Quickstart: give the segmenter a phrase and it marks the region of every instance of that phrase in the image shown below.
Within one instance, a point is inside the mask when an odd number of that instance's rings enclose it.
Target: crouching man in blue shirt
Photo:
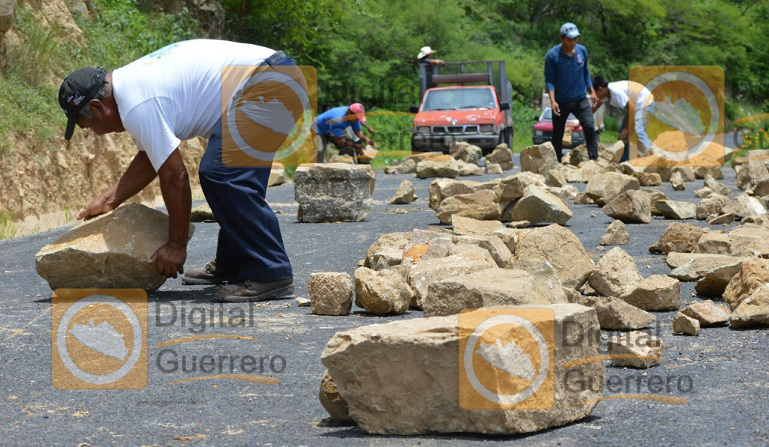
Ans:
[[[551,104],[553,115],[553,126],[552,141],[559,163],[562,157],[562,140],[568,115],[572,114],[579,120],[585,136],[589,158],[594,160],[598,157],[595,125],[590,103],[586,96],[586,91],[590,92],[593,103],[597,103],[597,97],[593,88],[588,66],[588,52],[584,46],[577,44],[577,40],[580,35],[576,26],[572,23],[566,23],[561,27],[560,34],[561,43],[548,51],[545,57],[545,81]]]

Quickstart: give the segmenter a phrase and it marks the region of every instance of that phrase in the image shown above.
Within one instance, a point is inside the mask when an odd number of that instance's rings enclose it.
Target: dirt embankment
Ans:
[[[62,113],[61,121],[49,124],[52,131],[60,133],[61,139],[55,139],[54,146],[44,146],[19,136],[11,151],[0,154],[0,236],[18,235],[48,229],[68,223],[94,198],[114,183],[122,174],[137,152],[137,147],[127,133],[98,137],[91,132],[78,129],[69,146],[63,138],[65,119]],[[16,7],[28,7],[44,26],[53,26],[66,31],[66,35],[83,45],[83,35],[73,18],[72,10],[87,8],[83,0],[19,0]],[[197,169],[205,147],[205,141],[198,139],[182,143],[180,149],[189,172],[193,190],[199,187]],[[19,40],[17,32],[12,28],[0,32],[0,56],[8,55]],[[132,200],[154,203],[161,197],[158,181],[156,180]],[[49,81],[57,86],[60,79],[52,77]],[[10,60],[0,57],[0,63]],[[15,222],[8,225],[9,216]],[[5,18],[12,21],[12,15]]]

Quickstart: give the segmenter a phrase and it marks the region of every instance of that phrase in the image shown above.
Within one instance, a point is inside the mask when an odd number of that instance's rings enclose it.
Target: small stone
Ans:
[[[707,221],[711,225],[727,225],[734,222],[736,219],[736,215],[733,213],[728,213],[719,215]]]
[[[190,218],[190,222],[215,222],[216,218],[213,213],[209,205],[206,203],[196,207],[191,210]]]
[[[620,337],[613,337],[608,340],[607,345],[607,349],[608,353],[611,358],[611,363],[616,366],[642,369],[646,369],[658,365],[661,358],[662,350],[662,342],[660,338],[641,331],[633,331]]]
[[[300,297],[296,297],[295,300],[295,304],[299,307],[310,307],[311,305],[311,300],[306,298]]]
[[[730,312],[726,306],[714,303],[712,300],[707,300],[695,303],[688,306],[680,312],[689,317],[696,319],[699,323],[701,327],[709,327],[723,325],[728,322]]]
[[[347,404],[340,394],[337,386],[327,369],[323,375],[321,380],[319,392],[319,399],[322,405],[329,414],[332,420],[347,422],[353,421],[349,413],[349,408]]]
[[[629,304],[617,298],[611,297],[585,297],[578,300],[579,304],[595,308],[601,329],[606,330],[620,330],[625,331],[642,329],[648,327],[657,317],[643,310]]]
[[[413,183],[408,180],[404,179],[400,184],[394,196],[390,199],[389,204],[408,204],[416,200],[415,189]]]
[[[313,273],[309,276],[308,283],[308,289],[310,296],[312,311],[313,314],[320,315],[339,316],[348,315],[352,306],[353,293],[352,278],[348,273],[336,272],[325,272],[321,273]]]
[[[696,205],[692,203],[683,201],[663,200],[655,202],[655,208],[666,218],[680,220],[692,219],[696,217]]]
[[[413,297],[413,292],[400,273],[390,270],[376,271],[362,267],[355,270],[355,283],[356,305],[375,315],[396,314],[404,314],[408,309]]]
[[[511,170],[514,168],[513,157],[513,152],[506,144],[502,143],[495,148],[490,154],[486,156],[486,163],[499,164],[503,170]]]
[[[680,172],[676,172],[672,174],[670,181],[674,190],[678,191],[682,191],[686,189],[685,188],[684,180]]]
[[[596,267],[588,280],[591,287],[604,296],[611,297],[620,296],[632,290],[635,286],[642,278],[638,270],[632,257],[619,247],[615,247],[601,257]]]
[[[496,163],[487,163],[486,166],[486,173],[489,174],[502,174],[503,172],[502,166]]]
[[[674,334],[680,334],[684,335],[693,336],[697,335],[700,329],[700,325],[699,321],[695,319],[688,316],[682,312],[677,312],[674,319],[673,324],[673,330]]]
[[[764,284],[757,289],[740,303],[730,316],[730,322],[731,328],[739,328],[755,326],[760,326],[769,327],[769,284]]]
[[[648,248],[651,253],[662,253],[667,254],[671,252],[691,253],[695,250],[698,241],[702,234],[708,230],[703,228],[684,223],[671,223],[664,231],[657,242]]]
[[[493,234],[494,232],[506,228],[502,222],[494,220],[480,220],[462,216],[460,215],[452,215],[452,230],[458,234],[485,234],[483,235]]]
[[[630,239],[630,235],[627,231],[624,223],[619,220],[614,220],[607,228],[605,233],[600,240],[600,245],[623,245],[629,243]]]
[[[623,301],[647,311],[659,311],[678,310],[681,304],[680,289],[680,284],[679,280],[663,275],[653,275],[637,283],[634,288],[620,297]]]
[[[555,223],[563,225],[571,219],[572,215],[571,211],[562,200],[539,187],[532,185],[526,188],[523,196],[515,204],[512,210],[512,221],[519,221],[526,220],[533,224],[544,223]]]

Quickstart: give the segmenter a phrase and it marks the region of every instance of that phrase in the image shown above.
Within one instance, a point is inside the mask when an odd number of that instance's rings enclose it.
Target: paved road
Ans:
[[[370,436],[355,427],[329,424],[316,395],[323,368],[319,359],[326,342],[339,330],[365,325],[422,316],[420,311],[397,317],[371,317],[357,309],[348,317],[319,317],[287,300],[255,305],[252,328],[208,327],[204,333],[248,335],[259,341],[229,339],[199,340],[175,346],[179,361],[184,355],[188,365],[207,354],[264,358],[265,375],[282,379],[279,385],[266,385],[236,380],[207,380],[169,384],[201,373],[167,372],[169,359],[156,344],[177,337],[193,335],[188,324],[156,325],[170,321],[172,308],[201,316],[194,308],[210,309],[214,288],[182,286],[174,279],[149,296],[149,377],[146,389],[123,391],[62,391],[52,387],[50,289],[35,273],[34,253],[63,233],[64,229],[0,242],[0,404],[2,445],[310,445],[314,446],[367,445],[387,446],[494,445],[512,441],[518,445],[753,445],[769,443],[769,367],[769,330],[732,331],[727,328],[704,329],[698,337],[672,336],[672,313],[657,313],[666,363],[645,372],[608,367],[606,372],[630,386],[619,393],[649,392],[645,384],[650,377],[683,378],[682,386],[661,393],[690,399],[681,406],[638,400],[601,401],[590,418],[568,426],[526,436],[488,437],[461,435],[406,437]],[[412,205],[395,206],[384,205],[405,176],[385,176],[379,173],[374,197],[378,204],[366,222],[337,224],[298,224],[291,184],[269,189],[269,199],[277,211],[294,267],[299,296],[305,296],[308,274],[320,271],[353,272],[371,242],[380,234],[438,225],[434,213],[427,208],[427,180],[414,180],[420,199]],[[630,225],[631,243],[624,247],[634,258],[644,276],[669,273],[662,256],[649,254],[647,249],[669,222],[655,218],[651,225]],[[598,241],[611,219],[595,206],[569,204],[575,212],[569,226],[593,255],[600,256]],[[201,265],[214,254],[217,224],[199,224],[189,250],[188,265]],[[701,180],[679,193],[663,187],[669,197],[691,200]],[[683,302],[694,303],[693,283],[682,284]],[[733,187],[735,178],[731,170],[725,182]],[[396,209],[406,210],[407,214],[395,214]]]

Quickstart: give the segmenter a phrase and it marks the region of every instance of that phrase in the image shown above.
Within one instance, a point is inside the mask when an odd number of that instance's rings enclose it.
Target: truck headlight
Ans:
[[[422,126],[416,128],[417,133],[428,134],[430,133],[430,127],[428,126]]]
[[[543,136],[543,131],[539,130],[535,130],[534,133],[535,136]]]
[[[481,133],[489,133],[493,132],[494,128],[494,125],[492,124],[481,124],[479,128]]]

